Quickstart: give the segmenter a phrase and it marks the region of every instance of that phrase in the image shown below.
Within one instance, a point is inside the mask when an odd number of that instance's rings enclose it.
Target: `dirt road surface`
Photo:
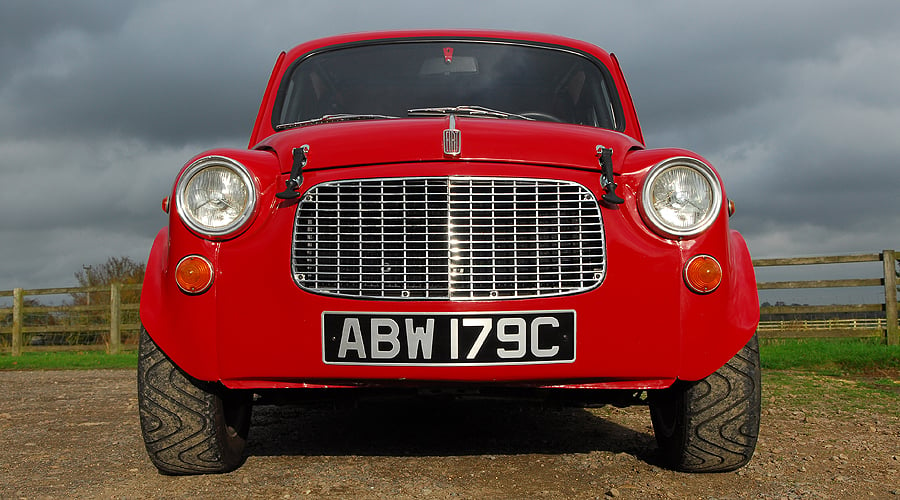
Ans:
[[[900,409],[877,401],[862,406],[835,395],[847,380],[803,375],[823,396],[812,403],[765,384],[763,422],[757,453],[749,466],[733,473],[683,474],[661,468],[646,407],[583,409],[540,408],[491,402],[439,403],[373,403],[345,409],[262,406],[255,408],[246,464],[233,473],[209,476],[171,477],[159,475],[146,456],[139,430],[134,371],[126,370],[73,371],[0,372],[0,498],[357,498],[672,498],[731,499],[900,498]]]

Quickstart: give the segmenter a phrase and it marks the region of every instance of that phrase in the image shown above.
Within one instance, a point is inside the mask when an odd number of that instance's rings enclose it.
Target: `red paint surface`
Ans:
[[[168,228],[161,230],[152,248],[142,294],[141,319],[150,334],[175,363],[192,376],[238,388],[305,387],[402,384],[425,385],[441,382],[504,383],[519,385],[649,389],[667,387],[676,378],[695,380],[714,372],[745,344],[756,328],[759,312],[753,269],[744,239],[729,228],[725,201],[715,224],[700,236],[680,241],[663,238],[648,228],[638,212],[637,201],[645,174],[655,164],[674,155],[703,159],[687,150],[644,150],[639,125],[617,63],[607,53],[585,43],[557,37],[503,33],[453,32],[450,37],[521,38],[571,47],[591,54],[610,68],[623,104],[626,126],[623,133],[577,125],[456,117],[464,141],[461,156],[449,159],[442,154],[442,133],[449,123],[447,117],[329,123],[275,133],[271,126],[273,96],[289,62],[323,46],[399,36],[394,34],[349,35],[302,44],[278,59],[253,130],[250,150],[219,149],[203,153],[230,157],[250,169],[259,190],[258,209],[242,233],[219,242],[199,238],[180,222],[173,195]],[[320,182],[353,178],[462,175],[543,178],[575,181],[602,195],[596,145],[614,148],[614,169],[623,206],[601,206],[607,242],[607,274],[601,286],[584,294],[553,298],[467,302],[354,300],[314,295],[301,290],[291,278],[291,237],[297,201],[276,200],[291,167],[291,148],[310,144],[301,192]],[[323,311],[417,312],[571,310],[577,311],[576,361],[572,363],[512,366],[339,366],[323,364],[321,318]],[[189,254],[200,254],[214,264],[215,279],[210,291],[193,297],[177,290],[172,266]],[[717,290],[704,296],[690,292],[683,282],[683,264],[695,254],[713,255],[723,266],[724,280]],[[402,36],[436,36],[447,32],[406,32]]]

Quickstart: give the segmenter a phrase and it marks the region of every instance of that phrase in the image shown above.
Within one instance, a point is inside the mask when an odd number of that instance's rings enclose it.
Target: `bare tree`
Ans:
[[[143,280],[145,269],[145,264],[136,262],[128,257],[109,257],[105,263],[83,266],[83,270],[75,273],[75,277],[81,287],[104,286],[114,283],[129,284],[140,284]]]
[[[69,324],[86,325],[103,324],[109,321],[110,284],[138,284],[142,283],[145,271],[145,264],[137,262],[128,257],[110,257],[103,263],[82,266],[82,270],[75,273],[75,277],[81,287],[98,289],[72,293],[72,306],[92,306],[79,312],[75,311],[68,315]],[[93,343],[102,341],[102,336],[93,331],[87,333],[70,335],[69,343]],[[137,303],[140,297],[140,290],[129,290],[121,290],[120,300],[122,304]],[[128,311],[129,318],[122,317],[123,322],[132,322],[137,321],[137,311]]]

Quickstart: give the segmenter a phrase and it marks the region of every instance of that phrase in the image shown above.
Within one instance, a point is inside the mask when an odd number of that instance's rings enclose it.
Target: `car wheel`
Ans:
[[[174,475],[228,472],[241,465],[249,427],[252,404],[248,394],[229,391],[216,384],[195,380],[184,373],[167,357],[143,328],[140,335],[138,370],[138,397],[141,429],[149,457],[161,473]]]
[[[761,397],[760,366],[757,336],[755,334],[733,358],[711,375],[701,380],[692,382],[679,381],[670,388],[651,395],[650,408],[652,422],[658,445],[665,461],[674,469],[687,472],[721,472],[734,470],[746,464],[754,453],[759,432]]]

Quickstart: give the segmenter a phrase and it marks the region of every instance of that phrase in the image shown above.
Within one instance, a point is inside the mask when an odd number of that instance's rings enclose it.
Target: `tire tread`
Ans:
[[[761,393],[758,340],[755,334],[742,349],[723,366],[706,378],[695,382],[682,382],[667,391],[666,395],[651,404],[654,427],[661,450],[673,467],[679,470],[691,472],[721,472],[734,470],[748,463],[755,450],[759,432]],[[671,435],[666,435],[666,428],[659,420],[661,414],[669,411],[676,412],[674,429]],[[665,405],[674,405],[674,410],[660,407]]]
[[[192,379],[184,373],[163,353],[143,329],[140,340],[138,367],[139,414],[144,442],[150,459],[161,472],[172,475],[227,472],[236,468],[242,463],[242,453],[245,436],[229,439],[224,430],[221,398],[209,384]]]

